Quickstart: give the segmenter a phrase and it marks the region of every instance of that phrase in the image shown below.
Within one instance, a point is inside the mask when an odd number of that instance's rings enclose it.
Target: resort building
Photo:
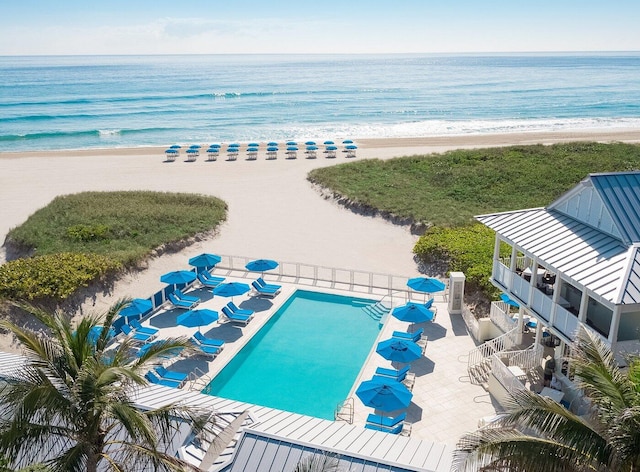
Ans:
[[[554,356],[557,368],[555,374],[557,397],[573,408],[580,396],[567,376],[567,365],[564,358],[579,329],[583,328],[597,333],[615,352],[620,363],[624,363],[625,354],[640,351],[640,186],[640,172],[591,174],[572,189],[545,208],[536,208],[476,216],[477,220],[496,232],[491,282],[503,292],[503,302],[493,302],[491,318],[494,324],[501,327],[501,334],[479,348],[480,353],[474,359],[470,356],[469,368],[479,382],[487,382],[492,393],[518,388],[528,381],[535,383],[530,374],[535,368],[539,371],[548,355]],[[519,346],[524,350],[510,355],[505,354]],[[517,317],[510,313],[514,306],[519,308]],[[544,389],[553,397],[554,393]]]

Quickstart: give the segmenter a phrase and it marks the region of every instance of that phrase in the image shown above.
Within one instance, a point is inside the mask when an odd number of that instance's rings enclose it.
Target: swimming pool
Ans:
[[[368,315],[362,306],[375,302],[367,299],[297,290],[262,328],[206,387],[203,393],[326,419],[333,419],[335,406],[346,398],[379,333],[381,323]]]

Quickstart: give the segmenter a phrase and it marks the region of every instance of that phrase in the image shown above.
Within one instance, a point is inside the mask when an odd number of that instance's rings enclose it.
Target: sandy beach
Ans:
[[[228,219],[214,236],[197,242],[179,252],[151,259],[146,269],[125,276],[117,282],[112,292],[87,301],[82,308],[83,313],[94,309],[103,310],[121,296],[146,297],[161,287],[159,277],[164,272],[187,267],[188,258],[202,252],[270,259],[412,277],[419,273],[411,251],[417,238],[407,227],[396,226],[382,219],[357,215],[322,197],[306,179],[307,172],[315,168],[349,162],[340,151],[336,159],[328,159],[319,151],[317,159],[305,159],[301,152],[296,160],[288,159],[282,151],[276,160],[266,160],[262,152],[257,161],[247,161],[243,153],[233,162],[226,161],[222,154],[216,162],[207,162],[205,152],[193,163],[184,162],[184,155],[172,163],[164,162],[164,147],[151,148],[0,153],[0,201],[2,205],[0,224],[0,240],[4,240],[9,229],[22,223],[33,212],[46,205],[56,196],[84,191],[145,190],[198,193],[217,196],[228,203]],[[617,132],[532,133],[449,137],[357,140],[358,148],[356,160],[440,152],[451,149],[585,140],[607,142],[640,142],[640,130],[622,130]],[[0,350],[17,351],[8,339],[1,339]],[[0,262],[5,262],[4,246],[0,252]]]

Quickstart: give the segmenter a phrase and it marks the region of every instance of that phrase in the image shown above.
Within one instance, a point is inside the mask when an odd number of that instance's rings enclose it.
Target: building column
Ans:
[[[581,323],[586,324],[587,315],[588,307],[589,296],[588,292],[586,288],[583,288],[578,318]]]
[[[615,352],[617,341],[621,312],[620,313],[621,308],[620,305],[615,305],[614,308],[611,322],[609,332],[608,340],[610,343],[612,352]]]

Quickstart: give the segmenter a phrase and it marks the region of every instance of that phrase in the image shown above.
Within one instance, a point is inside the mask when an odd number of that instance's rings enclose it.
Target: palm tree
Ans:
[[[0,322],[0,326],[13,332],[25,350],[26,362],[15,379],[8,382],[0,394],[0,454],[16,465],[27,465],[45,450],[49,455],[41,461],[52,471],[88,471],[105,470],[124,471],[142,463],[149,470],[185,470],[189,466],[162,451],[162,447],[175,431],[175,415],[187,415],[190,411],[179,411],[171,406],[150,411],[142,411],[136,408],[130,397],[133,388],[147,384],[144,374],[159,355],[188,347],[187,339],[172,339],[155,345],[139,358],[132,355],[132,342],[128,337],[114,348],[109,348],[110,329],[118,313],[129,300],[120,300],[102,316],[94,315],[83,318],[74,331],[67,316],[60,309],[52,313],[30,305],[20,305],[43,323],[49,332],[47,336],[6,321]],[[100,334],[96,339],[96,328]]]
[[[464,436],[458,444],[454,459],[454,468],[466,471],[524,471],[528,472],[583,471],[640,471],[640,359],[636,356],[629,360],[630,369],[621,369],[609,347],[596,335],[583,328],[571,348],[570,363],[577,387],[581,389],[590,408],[586,416],[578,416],[554,401],[527,390],[522,391],[514,395],[506,413],[490,426]]]

